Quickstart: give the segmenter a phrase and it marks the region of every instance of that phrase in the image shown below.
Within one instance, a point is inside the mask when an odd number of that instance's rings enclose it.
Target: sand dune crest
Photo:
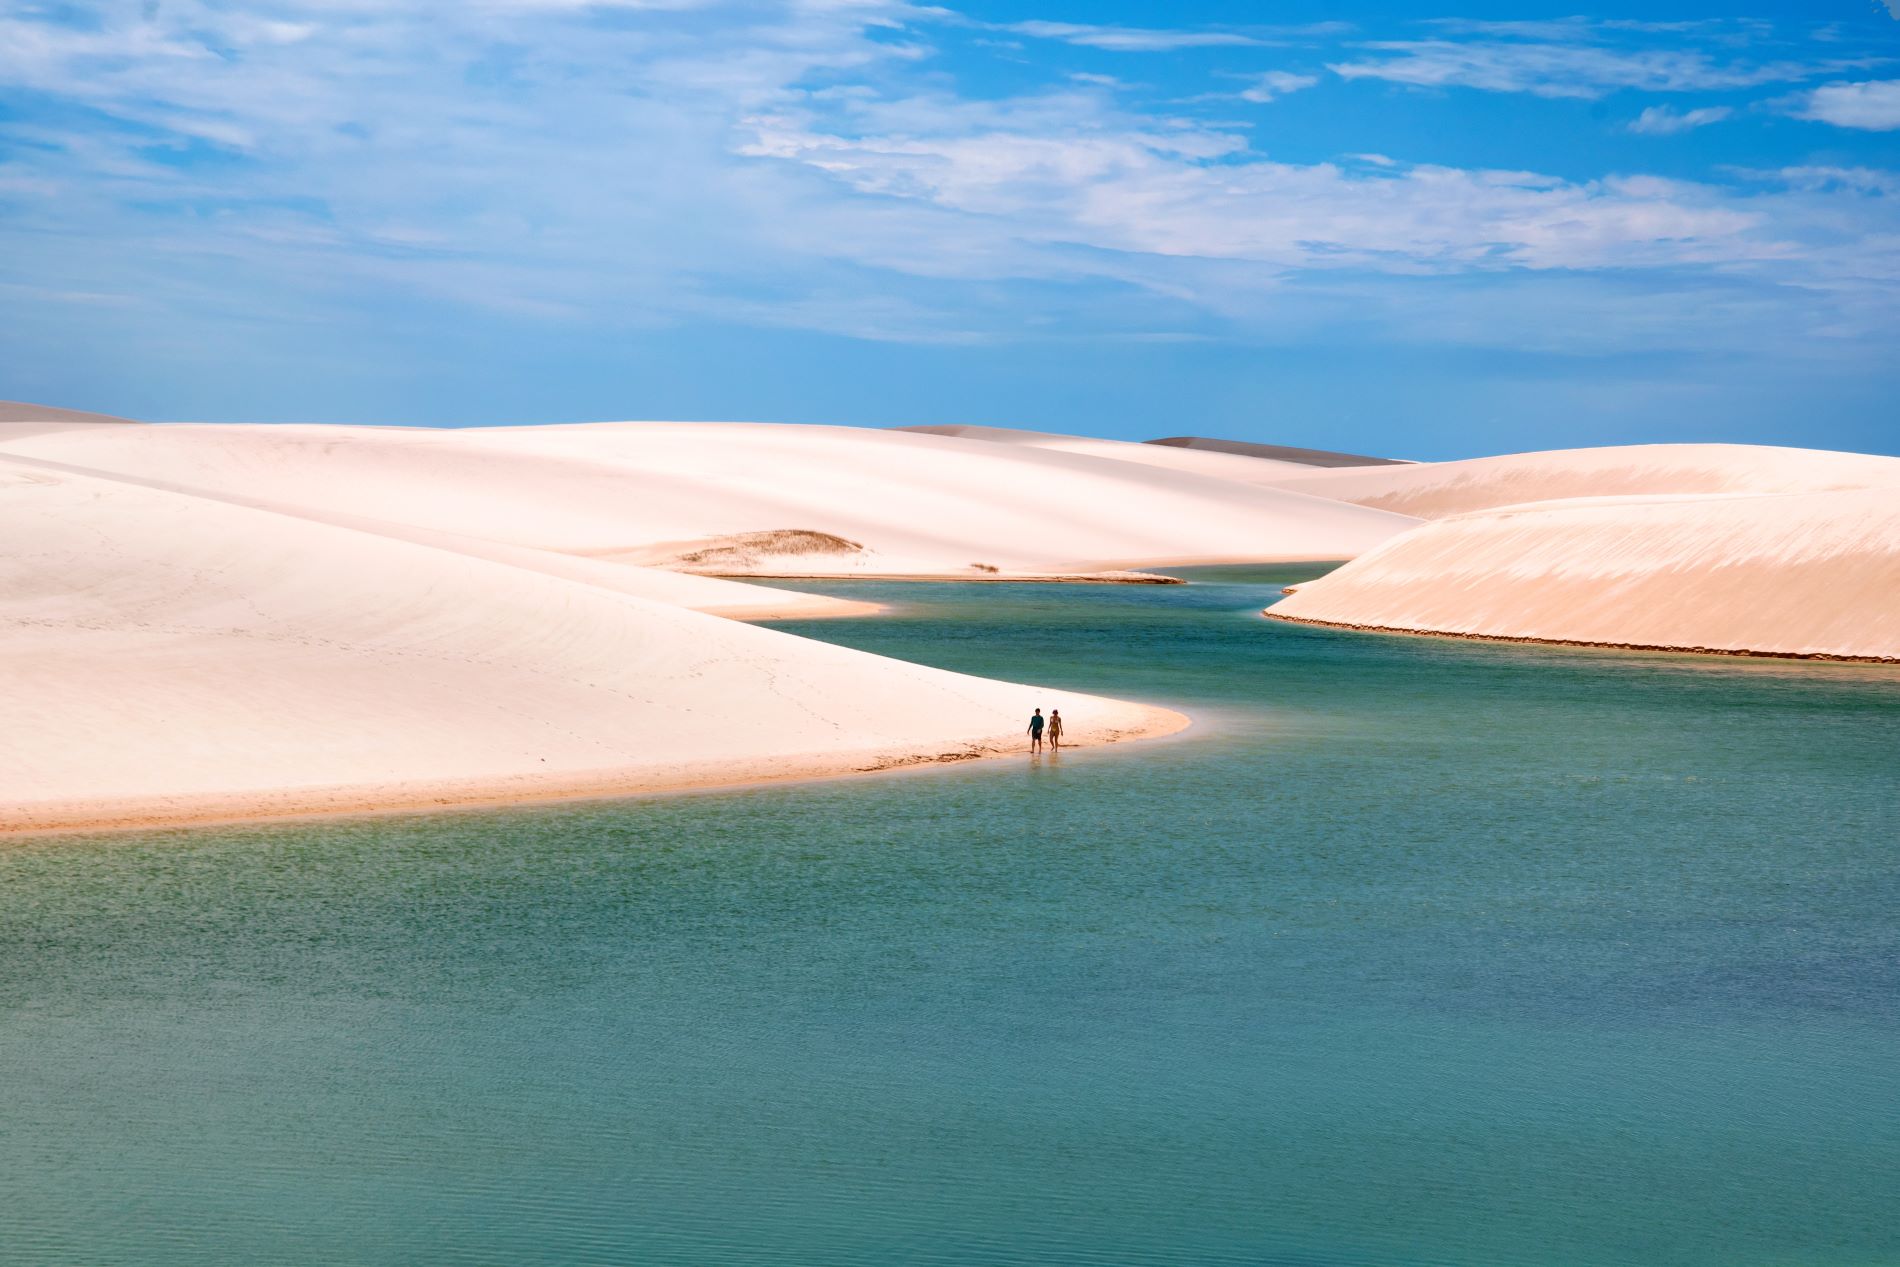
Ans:
[[[1348,558],[1411,524],[1400,515],[1191,471],[1028,446],[976,443],[937,436],[830,427],[649,423],[444,430],[334,427],[167,426],[87,429],[0,439],[0,451],[150,480],[182,489],[576,555],[636,559],[653,546],[792,529],[839,537],[864,547],[827,568],[767,555],[732,567],[748,575],[968,576],[977,562],[1015,576],[1065,574],[1180,562]],[[1183,454],[1250,465],[1248,458]],[[1123,448],[1165,454],[1153,445]]]

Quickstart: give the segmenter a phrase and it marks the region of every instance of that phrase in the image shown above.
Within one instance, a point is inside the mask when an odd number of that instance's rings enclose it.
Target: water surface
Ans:
[[[839,584],[828,591],[896,603],[889,616],[788,629],[930,664],[1175,705],[1199,722],[1180,739],[868,779],[624,802],[29,843],[0,850],[0,1257],[9,1264],[499,1263],[788,1264],[1662,1264],[1900,1264],[1900,671],[1378,637],[1263,621],[1254,613],[1302,569],[1200,571],[1191,587]]]

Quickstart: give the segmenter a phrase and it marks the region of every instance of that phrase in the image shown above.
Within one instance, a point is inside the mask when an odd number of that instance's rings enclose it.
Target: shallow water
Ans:
[[[1199,722],[1178,740],[831,783],[616,803],[41,842],[0,850],[0,1260],[10,1264],[496,1263],[827,1264],[1895,1264],[1900,1253],[1900,670],[1545,649],[1362,635],[1263,621],[1254,613],[1302,569],[1201,571],[1192,587],[839,584],[829,591],[897,602],[889,616],[791,629],[928,663],[1174,704]]]

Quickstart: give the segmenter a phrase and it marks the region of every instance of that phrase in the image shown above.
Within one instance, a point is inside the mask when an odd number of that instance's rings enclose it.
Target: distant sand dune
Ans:
[[[61,423],[132,424],[133,420],[110,415],[43,405],[27,402],[0,400],[0,423],[13,424],[51,422]]]
[[[1102,458],[1143,466],[1182,472],[1264,488],[1280,488],[1288,479],[1309,473],[1317,468],[1296,462],[1150,442],[1130,442],[1033,431],[975,426],[933,426],[899,429],[905,431]]]
[[[1273,617],[1363,628],[1596,645],[1874,660],[1900,659],[1900,495],[1890,488],[1827,492],[1586,498],[1510,506],[1455,515],[1418,527],[1289,595],[1267,611]],[[1782,473],[1790,482],[1813,477],[1828,463],[1793,463]]]
[[[858,542],[864,550],[834,559],[842,575],[961,576],[981,562],[1004,575],[1072,574],[1150,564],[1347,558],[1411,525],[1403,516],[1191,471],[1031,446],[970,443],[937,436],[847,428],[754,424],[642,423],[449,430],[350,427],[181,425],[77,428],[50,434],[0,435],[0,452],[166,482],[179,488],[587,557],[637,559],[655,545],[798,528]],[[816,569],[784,556],[760,555],[733,570],[757,576],[810,574]],[[1182,455],[1251,465],[1247,459],[1211,454]]]
[[[0,401],[0,436],[20,436],[60,431],[74,426],[107,424],[116,426],[137,425],[134,420],[108,415],[14,401]]]
[[[881,610],[879,605],[662,569],[601,560],[327,509],[315,498],[315,504],[289,506],[236,492],[208,492],[179,482],[120,474],[107,475],[84,468],[15,454],[0,459],[22,469],[37,469],[60,474],[95,475],[123,484],[198,497],[385,536],[502,563],[620,593],[737,619],[782,620],[864,616]]]
[[[1145,441],[1146,444],[1215,452],[1322,468],[1382,466],[1403,464],[1403,460],[1292,446],[1267,444],[1194,436],[1176,436]]]
[[[1900,458],[1792,448],[1718,444],[1661,444],[1533,452],[1456,461],[1297,473],[1274,481],[1277,486],[1430,519],[1506,505],[1578,497],[1653,494],[1805,492],[1873,488],[1900,489]]]
[[[1076,452],[1254,482],[1269,473],[1297,475],[1334,467],[1358,467],[1403,464],[1398,460],[1297,447],[1184,436],[1132,442],[1027,430],[973,425],[928,425],[893,429],[900,431]]]

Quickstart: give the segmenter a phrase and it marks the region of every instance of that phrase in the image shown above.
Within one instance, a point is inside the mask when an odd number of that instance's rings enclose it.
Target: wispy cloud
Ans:
[[[1252,85],[1237,94],[1241,99],[1257,103],[1266,103],[1316,85],[1319,81],[1318,76],[1282,71],[1271,71],[1256,77]]]
[[[1638,117],[1629,124],[1629,130],[1634,133],[1653,135],[1672,135],[1690,131],[1723,121],[1734,113],[1730,107],[1706,107],[1680,111],[1661,105],[1645,108]]]
[[[1811,92],[1797,113],[1802,117],[1847,128],[1875,131],[1900,130],[1900,80],[1829,83]]]
[[[1784,252],[1754,212],[1728,204],[1715,190],[1650,177],[1578,183],[1532,173],[1397,165],[1355,168],[1279,163],[1250,154],[1232,134],[1192,127],[1161,130],[1103,113],[1085,101],[1024,102],[1020,118],[988,108],[965,114],[949,101],[936,104],[928,130],[857,132],[880,122],[877,108],[862,112],[849,133],[824,131],[812,117],[764,120],[750,153],[810,165],[861,193],[899,199],[988,221],[1012,241],[1148,256],[1245,260],[1289,270],[1350,268],[1407,273],[1513,268],[1552,269],[1668,266],[1776,257]]]
[[[1574,16],[1564,18],[1532,20],[1478,20],[1458,18],[1429,19],[1428,25],[1446,33],[1544,41],[1594,41],[1620,33],[1691,36],[1702,39],[1738,43],[1773,34],[1772,24],[1754,19],[1698,19],[1676,20],[1600,19]]]
[[[1433,40],[1372,42],[1364,46],[1374,56],[1331,64],[1330,69],[1347,79],[1375,79],[1421,87],[1465,87],[1496,92],[1527,93],[1544,97],[1593,99],[1624,89],[1663,92],[1729,90],[1804,79],[1827,73],[1827,68],[1816,63],[1784,61],[1763,64],[1717,60],[1701,50],[1677,48],[1614,48],[1578,43]]]
[[[1114,52],[1165,52],[1196,48],[1241,48],[1313,43],[1346,35],[1354,29],[1351,23],[1336,20],[1294,24],[1227,26],[1214,25],[1170,28],[1147,28],[1042,20],[1029,20],[1007,23],[976,23],[986,29]],[[966,22],[948,9],[930,11],[951,23]]]
[[[1263,41],[1238,32],[1198,29],[1179,30],[1134,28],[1034,20],[1003,25],[1000,29],[1036,38],[1057,40],[1076,45],[1117,52],[1155,52],[1208,47],[1256,46]]]
[[[1810,191],[1849,190],[1857,193],[1900,194],[1900,172],[1864,167],[1848,167],[1813,165],[1800,165],[1765,171],[1745,171],[1738,173],[1748,178],[1784,185],[1789,188]]]

